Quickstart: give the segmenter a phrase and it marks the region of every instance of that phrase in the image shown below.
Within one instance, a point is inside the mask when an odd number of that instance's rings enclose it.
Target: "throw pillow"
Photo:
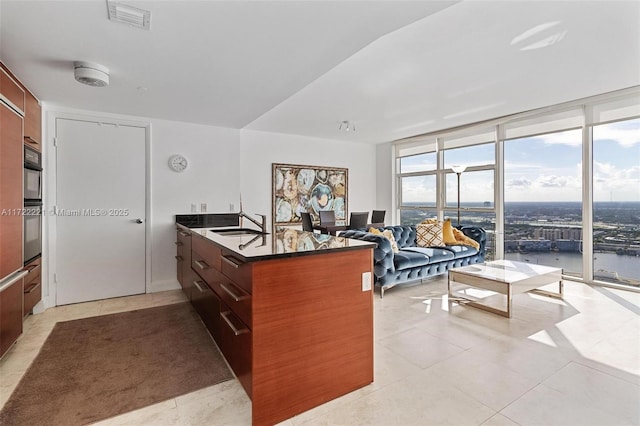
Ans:
[[[445,244],[450,245],[458,243],[454,235],[453,228],[451,224],[451,220],[450,219],[446,219],[443,223],[443,240]]]
[[[457,229],[453,228],[453,232],[456,240],[458,244],[467,245],[473,247],[478,250],[480,249],[480,244],[475,240],[467,236],[461,231]]]
[[[391,246],[394,253],[398,253],[399,251],[395,238],[391,230],[387,230],[381,231],[376,228],[371,227],[368,232],[378,235],[382,236],[386,238],[390,241]]]
[[[428,224],[423,223],[416,225],[417,236],[416,237],[416,242],[417,246],[422,247],[444,246],[442,227],[442,223],[432,223]]]
[[[421,222],[420,224],[435,224],[439,223],[439,220],[436,218],[429,218],[431,219],[426,219]]]

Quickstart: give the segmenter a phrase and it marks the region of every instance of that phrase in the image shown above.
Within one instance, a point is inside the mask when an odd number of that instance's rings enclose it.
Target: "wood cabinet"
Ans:
[[[5,277],[22,268],[23,264],[22,252],[23,238],[23,217],[21,213],[23,205],[23,155],[22,118],[12,109],[0,102],[0,280]]]
[[[190,301],[193,285],[193,274],[191,270],[191,259],[192,253],[191,244],[192,238],[190,233],[179,228],[177,229],[176,248],[177,272],[177,278],[186,296]]]
[[[35,98],[36,97],[27,90],[25,93],[25,108],[24,131],[24,143],[41,152],[42,140],[41,109],[39,101]]]
[[[191,267],[196,275],[196,287],[193,291],[192,302],[200,314],[233,371],[252,401],[253,425],[265,425],[277,423],[371,383],[373,379],[373,307],[372,290],[362,290],[362,273],[372,273],[373,252],[371,248],[341,251],[325,250],[320,254],[262,259],[245,263],[230,250],[193,231]]]
[[[23,314],[25,317],[32,312],[34,307],[41,299],[42,294],[41,275],[41,257],[25,265],[25,269],[29,271],[28,274],[24,279],[24,301]]]
[[[4,287],[0,291],[0,357],[4,355],[22,333],[23,310],[23,279],[19,279],[12,284]]]
[[[25,91],[19,84],[10,74],[9,72],[2,67],[0,67],[0,96],[4,102],[21,115],[24,115],[25,107]]]

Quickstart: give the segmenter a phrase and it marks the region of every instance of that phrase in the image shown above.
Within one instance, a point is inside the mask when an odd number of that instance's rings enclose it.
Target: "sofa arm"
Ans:
[[[373,250],[374,266],[374,274],[376,278],[380,278],[389,272],[395,272],[394,259],[394,253],[389,240],[385,237],[366,232],[355,230],[348,230],[339,234],[342,237],[357,239],[376,243],[377,247]]]

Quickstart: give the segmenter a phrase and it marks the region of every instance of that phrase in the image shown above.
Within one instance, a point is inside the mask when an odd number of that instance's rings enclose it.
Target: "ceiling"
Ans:
[[[76,109],[148,117],[228,127],[370,143],[380,143],[633,86],[640,85],[640,1],[634,1],[354,1],[120,1],[124,4],[151,11],[151,29],[147,31],[108,21],[106,0],[60,1],[0,0],[0,59],[44,102]],[[73,79],[73,62],[77,60],[96,62],[110,68],[111,82],[107,88],[84,87]],[[356,133],[337,130],[342,120],[355,122]]]

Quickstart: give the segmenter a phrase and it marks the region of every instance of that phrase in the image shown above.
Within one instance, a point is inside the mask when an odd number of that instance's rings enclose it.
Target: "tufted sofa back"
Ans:
[[[379,229],[387,229],[392,231],[395,240],[399,248],[412,247],[416,246],[416,238],[417,234],[415,226],[408,226],[389,226]]]

